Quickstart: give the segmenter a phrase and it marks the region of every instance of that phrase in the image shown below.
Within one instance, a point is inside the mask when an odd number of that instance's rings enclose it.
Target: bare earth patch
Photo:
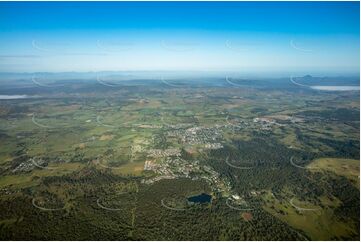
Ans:
[[[104,141],[111,140],[113,139],[114,135],[102,135],[99,139],[100,141]]]
[[[253,217],[252,213],[247,212],[243,212],[245,213],[242,213],[242,217],[245,221],[249,221],[253,219]]]

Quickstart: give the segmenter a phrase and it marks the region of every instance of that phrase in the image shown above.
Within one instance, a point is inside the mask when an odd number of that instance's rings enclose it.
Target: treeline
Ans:
[[[169,210],[161,206],[161,200],[170,197],[184,197],[202,192],[210,192],[210,188],[204,180],[193,181],[189,179],[163,180],[152,185],[144,185],[121,178],[123,186],[129,187],[137,186],[129,194],[116,196],[112,195],[116,191],[112,188],[117,184],[118,178],[106,172],[100,172],[88,168],[76,173],[63,177],[45,179],[40,188],[33,188],[29,191],[12,198],[0,200],[0,218],[9,222],[0,224],[0,239],[5,240],[218,240],[222,239],[233,240],[299,240],[303,237],[287,225],[262,210],[252,212],[253,220],[248,222],[243,219],[241,212],[233,210],[226,206],[224,199],[213,198],[212,204],[195,206],[185,211],[177,211]],[[66,209],[57,211],[42,211],[32,206],[32,197],[35,189],[48,189],[54,191],[55,187],[70,195],[64,201]],[[120,210],[110,211],[100,208],[96,203],[100,197],[106,206],[119,206]],[[114,201],[108,200],[114,197]]]

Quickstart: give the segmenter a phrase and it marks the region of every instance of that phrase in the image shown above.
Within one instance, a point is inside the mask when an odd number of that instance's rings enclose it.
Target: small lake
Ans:
[[[28,98],[28,96],[26,95],[0,95],[0,100],[6,100],[17,99],[21,99]]]
[[[210,203],[212,199],[212,196],[204,193],[202,193],[202,194],[190,197],[187,198],[188,202],[195,203]]]

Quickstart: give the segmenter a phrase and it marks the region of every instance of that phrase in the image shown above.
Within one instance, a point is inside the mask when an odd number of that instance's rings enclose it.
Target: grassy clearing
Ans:
[[[140,161],[142,162],[130,162],[124,165],[120,166],[119,165],[119,169],[114,169],[113,172],[114,174],[123,175],[131,175],[138,176],[142,174],[144,166],[145,161]]]
[[[311,170],[318,171],[314,169],[319,169],[327,171],[330,171],[340,176],[344,176],[346,177],[354,184],[359,188],[360,184],[359,176],[360,174],[360,161],[358,160],[352,159],[330,158],[321,158],[314,160],[310,165],[309,163],[308,168],[313,169]]]
[[[84,164],[76,163],[60,163],[53,167],[56,167],[56,169],[35,169],[30,173],[21,174],[17,175],[10,175],[2,176],[0,179],[0,187],[12,186],[15,187],[19,188],[30,187],[35,185],[39,183],[39,179],[38,178],[50,176],[61,176],[70,173],[74,171],[79,170],[84,167]]]
[[[333,209],[328,208],[312,211],[299,211],[291,205],[287,199],[277,200],[271,193],[267,193],[263,198],[266,202],[263,208],[273,215],[295,228],[303,231],[313,240],[330,240],[344,236],[346,237],[355,232],[347,221],[338,221],[333,213]],[[294,200],[294,203],[303,207],[315,208],[315,205],[305,203]],[[322,198],[323,203],[330,205],[332,204],[337,207],[338,201],[332,202],[325,198]]]

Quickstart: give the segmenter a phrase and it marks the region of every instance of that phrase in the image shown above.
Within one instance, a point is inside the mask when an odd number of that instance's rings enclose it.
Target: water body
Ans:
[[[28,98],[28,96],[26,95],[0,95],[0,100],[4,100],[17,99],[21,99]]]
[[[360,90],[360,86],[310,86],[312,89],[326,91],[347,91]]]
[[[202,193],[202,194],[190,197],[187,198],[188,202],[195,203],[210,203],[212,199],[212,196],[204,193]]]

